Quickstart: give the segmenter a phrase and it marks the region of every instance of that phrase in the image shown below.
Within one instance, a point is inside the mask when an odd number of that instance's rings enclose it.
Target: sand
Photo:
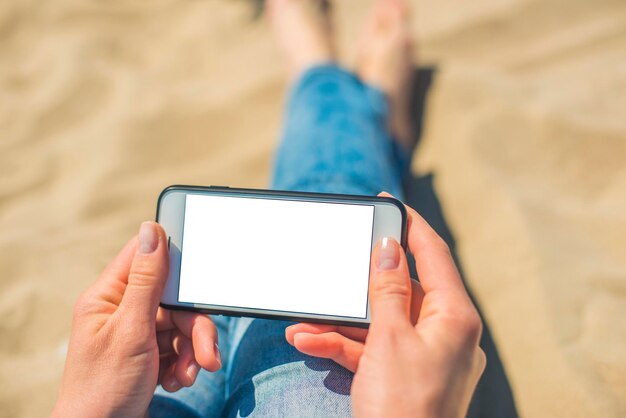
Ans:
[[[265,22],[251,20],[252,7],[244,1],[130,1],[100,2],[11,0],[0,3],[0,385],[0,417],[45,417],[54,403],[64,360],[73,302],[144,220],[154,218],[156,197],[163,187],[176,183],[266,187],[279,128],[286,81],[280,57]],[[428,98],[424,135],[413,164],[415,174],[432,173],[443,210],[455,236],[464,272],[490,324],[522,417],[621,417],[626,415],[626,83],[626,5],[623,1],[531,0],[424,1],[416,1],[415,32],[421,63],[437,65],[437,73]],[[336,9],[341,49],[350,63],[355,37],[369,1],[342,0]]]

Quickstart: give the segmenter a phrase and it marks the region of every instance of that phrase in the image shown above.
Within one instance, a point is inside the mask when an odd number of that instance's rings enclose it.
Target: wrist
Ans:
[[[52,412],[51,418],[75,418],[89,416],[96,418],[104,418],[112,415],[104,413],[99,407],[93,405],[90,407],[83,407],[80,402],[73,401],[62,398],[59,398],[56,403]]]
[[[64,417],[71,418],[80,416],[81,411],[78,411],[76,407],[72,405],[59,398],[56,403],[51,414],[50,418],[62,418]]]
[[[113,410],[104,407],[91,404],[87,405],[82,405],[77,402],[67,401],[64,399],[59,398],[56,403],[50,416],[50,418],[82,418],[87,416],[95,418],[106,418],[119,416],[123,416],[127,418],[132,418],[132,416],[124,413],[122,414]],[[134,418],[149,418],[149,412],[147,409],[143,414],[138,415]]]
[[[428,394],[422,398],[424,402],[418,408],[418,416],[426,418],[463,418],[467,413],[468,406],[459,397],[453,396],[444,390]]]

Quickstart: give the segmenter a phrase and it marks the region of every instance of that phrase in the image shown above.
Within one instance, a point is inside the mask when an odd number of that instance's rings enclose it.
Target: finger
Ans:
[[[122,283],[126,286],[128,275],[135,252],[138,244],[138,239],[136,235],[128,241],[111,262],[107,265],[98,279],[97,282],[105,282],[109,285],[111,279],[115,279],[123,278]]]
[[[424,291],[420,283],[415,280],[416,279],[411,279],[411,306],[410,304],[411,321],[414,326],[417,323],[421,309],[422,303],[424,296]],[[410,222],[412,218],[411,212],[415,212],[413,209],[405,205]],[[378,194],[378,196],[395,198],[394,196],[388,193],[383,191]]]
[[[473,314],[475,310],[461,279],[447,244],[413,208],[405,205],[409,219],[408,246],[415,259],[415,264],[422,288],[427,298],[432,302],[423,305],[424,311],[420,315],[423,319],[442,311],[461,316]],[[378,196],[394,197],[385,192],[381,192]]]
[[[181,383],[177,380],[175,373],[176,361],[172,361],[165,369],[161,377],[161,384],[164,390],[168,392],[175,392],[183,387]],[[177,357],[172,357],[175,359]]]
[[[424,292],[419,282],[418,283],[415,279],[411,279],[411,285],[412,289],[411,294],[411,304],[410,308],[411,316],[411,322],[414,326],[418,322],[419,316],[421,309],[424,296]]]
[[[162,290],[168,274],[168,254],[165,234],[162,228],[154,222],[143,222],[139,234],[139,242],[132,263],[128,277],[128,283],[120,306],[132,321],[149,322],[154,324]]]
[[[86,292],[92,297],[104,300],[117,306],[121,303],[122,298],[127,285],[127,281],[130,268],[137,245],[137,238],[133,237],[116,256],[103,271],[94,284]]]
[[[298,333],[294,335],[294,347],[304,354],[310,355],[315,357],[331,359],[347,369],[353,372],[357,370],[359,360],[363,352],[363,343],[354,341],[335,332],[320,334]]]
[[[370,299],[372,322],[372,328],[377,324],[386,329],[410,325],[411,286],[406,257],[399,244],[392,238],[386,237],[376,244],[373,252],[371,270]]]
[[[161,307],[157,308],[156,323],[156,330],[161,331],[170,330],[175,328],[175,325],[172,320],[171,315],[172,311]]]
[[[475,382],[474,386],[477,384],[485,369],[486,368],[487,360],[485,352],[479,347],[477,347],[474,353],[474,362],[475,367],[474,368]]]
[[[336,332],[355,341],[364,342],[367,335],[368,330],[366,329],[352,327],[316,324],[304,323],[297,323],[286,328],[285,332],[287,341],[293,346],[293,336],[298,333],[323,334],[323,333]]]
[[[192,340],[195,360],[205,369],[211,371],[216,371],[220,369],[222,364],[221,356],[218,345],[218,335],[216,326],[208,316],[191,312],[180,311],[176,311],[171,314],[172,320],[181,333]]]
[[[415,210],[407,206],[408,215],[410,220],[408,238],[409,248],[415,258],[415,265],[425,297],[436,303],[424,304],[421,317],[424,318],[441,311],[449,313],[466,313],[474,308],[463,284],[447,244],[439,236]]]
[[[182,386],[189,387],[194,383],[201,366],[196,361],[194,357],[194,350],[191,339],[188,338],[178,331],[175,331],[175,335],[172,341],[173,348],[178,355],[174,371],[174,374],[177,380]]]
[[[177,356],[173,353],[159,358],[159,374],[158,381],[159,383],[163,382],[163,378],[166,372],[170,366],[174,363],[175,363]]]
[[[460,290],[465,291],[461,281],[455,264],[450,252],[449,248],[445,242],[432,228],[414,209],[407,207],[407,211],[410,219],[409,234],[408,240],[409,248],[415,259],[417,272],[425,292],[438,288],[449,288],[453,290]]]
[[[173,333],[172,330],[167,330],[165,331],[158,331],[156,335],[157,335],[157,343],[159,350],[159,355],[162,356],[171,355],[169,354],[175,353],[172,341],[173,337]]]

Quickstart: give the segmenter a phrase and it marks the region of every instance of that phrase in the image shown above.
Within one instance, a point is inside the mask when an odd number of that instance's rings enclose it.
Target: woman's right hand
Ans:
[[[373,253],[371,271],[370,301],[372,321],[367,334],[352,328],[319,326],[311,324],[297,324],[288,329],[287,338],[300,350],[308,354],[331,358],[342,364],[354,365],[355,375],[352,388],[353,412],[355,416],[395,416],[408,416],[457,418],[465,416],[474,390],[486,364],[485,355],[478,345],[482,329],[481,320],[464,287],[447,245],[415,210],[407,207],[409,214],[409,247],[415,259],[420,285],[412,286],[405,254],[398,243],[392,239],[384,239],[376,245]]]

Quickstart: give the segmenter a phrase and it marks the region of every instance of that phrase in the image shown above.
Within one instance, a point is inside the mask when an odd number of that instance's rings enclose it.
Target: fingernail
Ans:
[[[399,246],[397,242],[393,239],[389,239],[388,237],[383,238],[379,249],[378,254],[377,266],[379,270],[392,270],[397,268],[399,264],[400,257],[399,250]]]
[[[142,222],[139,232],[139,252],[144,254],[148,254],[154,252],[158,245],[158,236],[154,222]]]
[[[217,343],[214,343],[214,347],[215,357],[221,368],[222,364],[221,353]]]
[[[188,366],[186,371],[188,376],[193,380],[195,379],[200,369],[199,365],[195,360],[191,360]]]
[[[178,381],[175,376],[173,376],[168,380],[167,389],[171,391],[175,391],[181,388],[182,386]]]

